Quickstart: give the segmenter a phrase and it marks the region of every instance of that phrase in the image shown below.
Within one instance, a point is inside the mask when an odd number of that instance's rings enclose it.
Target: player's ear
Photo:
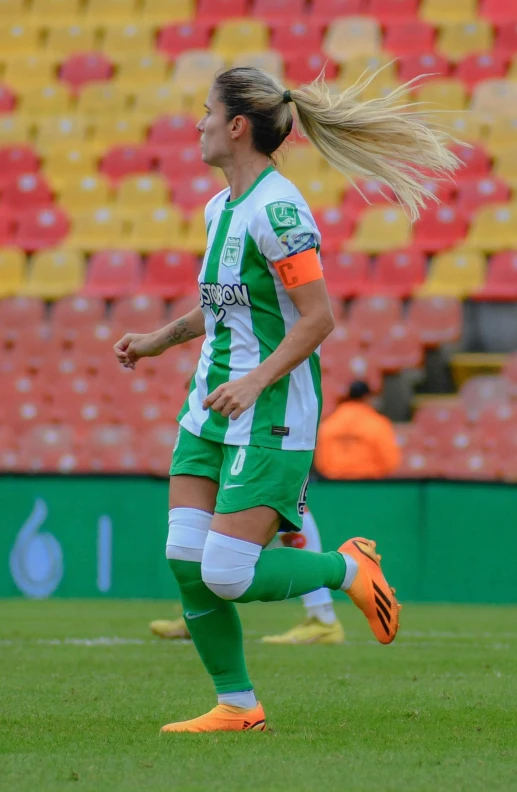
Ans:
[[[239,138],[248,130],[249,126],[249,121],[245,116],[241,115],[236,115],[230,123],[230,134],[232,139],[235,140]]]

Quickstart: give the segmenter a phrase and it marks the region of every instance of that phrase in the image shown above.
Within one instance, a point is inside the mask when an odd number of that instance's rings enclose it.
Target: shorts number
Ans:
[[[298,508],[298,514],[303,517],[305,510],[307,499],[307,493],[309,481],[309,477],[308,474],[302,486],[299,497],[297,506]]]
[[[242,472],[244,465],[246,457],[246,449],[240,446],[230,470],[231,476],[238,476]]]

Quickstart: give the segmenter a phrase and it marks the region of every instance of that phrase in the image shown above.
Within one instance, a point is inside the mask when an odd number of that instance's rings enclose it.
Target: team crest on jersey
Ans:
[[[268,209],[269,209],[275,225],[286,227],[295,227],[299,222],[298,213],[295,204],[283,202],[277,202],[269,205]]]
[[[227,237],[226,243],[222,255],[222,264],[228,267],[232,267],[238,264],[240,254],[241,240],[237,237]]]

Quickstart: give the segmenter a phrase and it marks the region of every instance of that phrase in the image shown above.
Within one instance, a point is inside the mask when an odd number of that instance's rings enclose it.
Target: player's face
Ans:
[[[215,91],[211,87],[205,105],[206,113],[196,126],[201,133],[201,155],[204,162],[212,166],[221,166],[227,159],[230,153],[231,139],[229,131],[229,124],[226,118],[226,108],[219,100]]]

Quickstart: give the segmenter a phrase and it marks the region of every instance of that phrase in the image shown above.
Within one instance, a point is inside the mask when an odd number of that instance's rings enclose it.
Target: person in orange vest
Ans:
[[[348,396],[320,426],[314,459],[314,464],[318,472],[329,479],[374,479],[387,477],[395,472],[400,463],[400,454],[393,427],[389,419],[379,414],[372,404],[372,394],[367,383],[363,381],[356,381],[351,384]]]

